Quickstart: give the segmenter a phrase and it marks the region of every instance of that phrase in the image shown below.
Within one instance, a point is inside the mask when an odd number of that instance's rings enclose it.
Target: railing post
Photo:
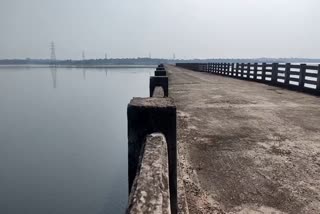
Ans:
[[[247,65],[247,79],[250,79],[250,77],[251,73],[250,75],[251,69],[251,65],[249,62]]]
[[[231,75],[233,78],[234,74],[234,63],[232,63],[231,66]]]
[[[285,72],[285,78],[284,76],[285,80],[284,84],[288,86],[289,85],[290,73],[291,64],[290,63],[286,63]]]
[[[317,82],[316,90],[320,90],[320,63],[318,66]]]
[[[300,66],[299,81],[299,87],[303,88],[304,86],[305,77],[306,69],[306,64],[301,64]]]
[[[227,77],[229,74],[229,70],[228,63],[223,64],[226,66],[224,66],[225,68],[225,72],[224,73]]]
[[[277,84],[277,80],[278,70],[278,63],[273,63],[272,66],[272,70],[271,81],[273,84]]]
[[[221,63],[221,73],[223,76],[224,72],[224,63]]]
[[[241,78],[244,78],[244,63],[241,63]]]
[[[259,63],[254,63],[254,80],[257,80],[258,64]]]
[[[229,76],[229,63],[226,63],[226,75]]]
[[[262,81],[266,81],[266,63],[263,63],[262,66]]]
[[[224,72],[223,70],[223,75],[226,75],[227,71],[227,64],[225,62],[223,65],[224,69],[223,68]]]
[[[238,77],[239,73],[239,63],[236,63],[236,77],[239,78],[239,75]]]
[[[221,75],[223,75],[224,68],[224,64],[222,63],[221,63]]]

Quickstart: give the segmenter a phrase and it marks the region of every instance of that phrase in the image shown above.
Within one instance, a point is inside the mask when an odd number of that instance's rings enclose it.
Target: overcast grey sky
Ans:
[[[153,57],[171,58],[174,52],[177,58],[212,58],[279,57],[303,57],[320,58],[320,0],[315,0],[0,0],[0,58],[50,58],[49,43],[55,41],[57,58],[61,59],[68,58],[79,59],[84,49],[87,58],[103,58],[106,52],[111,57],[130,57],[147,56],[150,51]]]

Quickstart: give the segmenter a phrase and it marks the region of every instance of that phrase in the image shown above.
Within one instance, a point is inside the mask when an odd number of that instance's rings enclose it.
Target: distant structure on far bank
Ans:
[[[82,51],[82,60],[85,61],[86,59],[85,55],[85,51]]]
[[[55,48],[55,44],[52,40],[50,47],[51,55],[50,61],[51,65],[56,65],[56,57]]]

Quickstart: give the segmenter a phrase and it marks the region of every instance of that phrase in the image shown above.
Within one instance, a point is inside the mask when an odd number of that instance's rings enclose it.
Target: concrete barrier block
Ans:
[[[169,94],[168,89],[168,77],[166,76],[153,76],[155,77],[150,77],[150,82],[149,87],[150,97],[154,96],[153,95],[153,94],[155,87],[160,86],[163,88],[165,98],[166,96],[167,98]]]
[[[155,76],[167,76],[167,72],[164,70],[156,70],[155,72]]]
[[[129,190],[131,189],[139,164],[139,158],[143,148],[146,136],[149,134],[157,132],[164,134],[167,141],[169,165],[169,179],[170,193],[171,209],[172,213],[176,213],[177,209],[177,159],[176,136],[176,107],[172,98],[133,98],[129,104],[127,109],[128,127],[128,158]]]
[[[166,69],[163,67],[158,67],[157,66],[156,70],[162,71]]]

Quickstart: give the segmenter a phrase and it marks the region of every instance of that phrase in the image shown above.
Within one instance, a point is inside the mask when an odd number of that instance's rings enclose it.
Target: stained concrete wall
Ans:
[[[177,213],[178,206],[177,201],[177,157],[176,134],[176,107],[173,100],[167,97],[169,93],[168,88],[168,77],[166,77],[166,71],[163,65],[158,67],[155,73],[156,77],[150,77],[150,98],[133,98],[129,103],[127,112],[128,120],[128,178],[130,197],[128,213]],[[150,135],[152,133],[163,133],[156,136],[160,135],[165,139],[160,142],[161,146],[165,141],[166,147],[166,152],[158,151],[159,149],[147,144],[155,145],[153,141],[154,134]],[[165,155],[167,163],[163,164],[160,163]],[[143,155],[148,153],[148,157]],[[159,187],[159,182],[163,184]],[[169,211],[166,209],[169,205]],[[144,141],[148,135],[146,142]],[[168,196],[168,200],[164,198]]]
[[[153,97],[153,92],[155,88],[155,87],[160,86],[161,86],[164,92],[164,96],[167,97],[168,97],[169,93],[168,88],[168,77],[166,76],[152,76],[154,77],[150,77],[149,92],[150,90],[150,97]]]
[[[166,141],[165,136],[159,133],[155,133],[147,136],[145,144],[144,153],[142,154],[140,168],[137,172],[131,191],[127,213],[133,214],[139,213],[162,214],[167,214],[171,213],[170,208],[169,174],[168,169],[168,160],[167,145]]]

